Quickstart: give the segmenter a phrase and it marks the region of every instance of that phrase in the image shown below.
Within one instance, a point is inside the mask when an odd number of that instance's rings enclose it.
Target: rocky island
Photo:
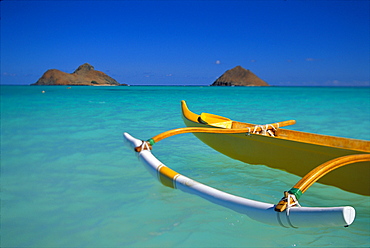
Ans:
[[[95,70],[93,66],[87,63],[81,65],[72,73],[66,73],[56,69],[51,69],[47,70],[39,80],[35,83],[30,85],[58,85],[79,86],[123,86],[128,84],[120,84],[114,79],[104,73],[100,71]]]
[[[211,86],[270,86],[269,84],[261,79],[252,72],[240,66],[237,66],[232,69],[228,70],[215,81]]]

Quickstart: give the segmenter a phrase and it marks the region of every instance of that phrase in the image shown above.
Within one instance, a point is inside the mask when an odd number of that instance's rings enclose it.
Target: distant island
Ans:
[[[228,70],[215,81],[211,86],[270,86],[269,84],[261,79],[252,72],[240,66],[237,66],[232,69]]]
[[[72,73],[66,73],[56,69],[51,69],[47,70],[37,82],[30,85],[58,85],[79,86],[127,86],[127,84],[120,84],[114,79],[104,73],[100,71],[95,70],[93,66],[87,63],[81,65]]]
[[[100,71],[95,70],[93,66],[88,63],[86,63],[79,66],[73,73],[69,73],[63,72],[57,69],[51,69],[47,70],[37,82],[30,85],[54,85],[77,86],[129,86],[126,84],[121,84],[111,77]],[[237,66],[229,70],[228,70],[223,74],[212,84],[209,86],[270,86],[268,83],[261,79],[252,72],[240,66]]]

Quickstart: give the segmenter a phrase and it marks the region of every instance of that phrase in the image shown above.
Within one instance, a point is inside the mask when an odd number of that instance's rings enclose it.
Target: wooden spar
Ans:
[[[325,163],[317,167],[304,176],[293,188],[296,188],[300,190],[301,190],[303,194],[310,186],[317,181],[322,177],[333,170],[346,165],[359,162],[363,162],[370,161],[370,154],[356,154],[354,155],[350,155],[337,158],[336,158]]]

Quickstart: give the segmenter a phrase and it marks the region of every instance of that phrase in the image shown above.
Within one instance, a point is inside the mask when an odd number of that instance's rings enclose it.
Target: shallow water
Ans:
[[[186,100],[190,109],[197,113],[208,112],[223,115],[237,120],[260,124],[292,119],[298,122],[289,129],[353,138],[370,140],[370,88],[262,87],[254,88],[224,87],[151,87],[147,86],[113,87],[73,87],[69,89],[62,86],[1,86],[1,247],[222,247],[368,247],[370,243],[370,198],[346,192],[334,187],[316,184],[301,197],[300,203],[305,206],[355,206],[357,213],[356,220],[350,227],[285,229],[257,222],[243,215],[210,203],[196,196],[164,187],[149,174],[123,142],[122,133],[126,131],[141,139],[147,139],[166,130],[184,126],[180,111],[180,100]],[[252,199],[275,203],[281,198],[283,191],[289,189],[299,180],[297,176],[264,166],[247,165],[217,153],[190,134],[165,139],[155,146],[154,153],[167,165],[182,174],[219,189]]]

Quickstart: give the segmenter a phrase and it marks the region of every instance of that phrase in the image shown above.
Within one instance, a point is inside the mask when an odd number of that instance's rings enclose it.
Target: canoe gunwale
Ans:
[[[361,153],[370,153],[370,141],[348,138],[331,136],[329,135],[318,134],[300,131],[284,129],[285,128],[278,128],[278,135],[274,137],[268,136],[269,138],[287,140],[318,145],[330,147],[355,151]],[[182,116],[195,124],[200,124],[206,126],[210,128],[221,128],[219,127],[215,127],[199,121],[200,115],[196,114],[189,110],[187,106],[185,101],[182,101]],[[238,121],[233,121],[233,128],[243,128],[241,127],[250,128],[254,127],[257,125]],[[260,135],[259,133],[254,135]]]

